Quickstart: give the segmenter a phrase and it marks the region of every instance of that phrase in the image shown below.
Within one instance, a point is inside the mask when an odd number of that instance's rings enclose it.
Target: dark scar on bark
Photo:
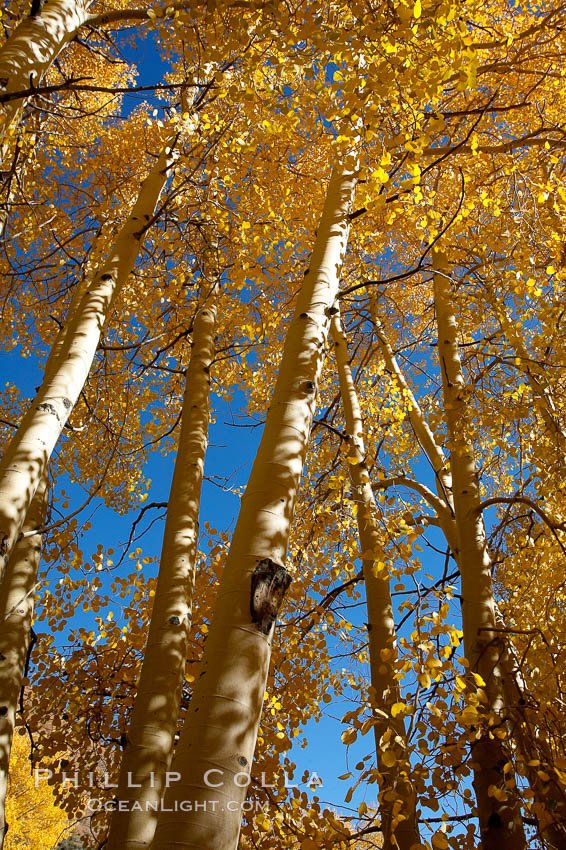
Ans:
[[[49,413],[54,416],[60,423],[61,420],[55,407],[49,403],[45,402],[38,405],[37,408],[38,411],[44,411]]]
[[[252,575],[251,582],[250,612],[252,621],[264,635],[268,635],[275,621],[287,590],[291,582],[291,576],[283,565],[277,564],[267,557],[258,563]]]

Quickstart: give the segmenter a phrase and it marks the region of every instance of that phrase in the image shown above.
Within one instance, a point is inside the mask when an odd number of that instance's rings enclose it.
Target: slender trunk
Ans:
[[[398,363],[397,359],[385,334],[377,310],[375,299],[371,299],[371,311],[377,339],[383,359],[388,370],[394,377],[408,404],[408,414],[416,439],[429,460],[435,475],[436,488],[440,498],[450,505],[452,496],[452,485],[449,466],[442,450],[439,446]]]
[[[454,521],[454,508],[452,492],[452,481],[449,462],[428,423],[409,385],[386,336],[373,298],[371,304],[373,321],[380,350],[388,370],[395,378],[409,404],[408,416],[417,440],[434,471],[436,488],[440,503],[436,508],[439,525],[455,558],[457,549],[456,529]]]
[[[547,738],[541,727],[541,715],[539,703],[533,700],[521,668],[521,660],[510,637],[505,643],[505,652],[502,657],[502,667],[506,708],[513,730],[513,740],[522,759],[528,781],[537,804],[536,813],[540,835],[551,850],[566,850],[566,795],[564,789],[556,779],[554,773],[555,760]],[[495,611],[497,625],[504,630],[506,623],[496,602]]]
[[[333,171],[314,247],[310,268],[304,279],[288,334],[263,435],[245,492],[221,582],[202,663],[172,767],[180,777],[167,791],[151,850],[195,848],[202,850],[235,850],[238,841],[243,803],[257,736],[269,666],[273,624],[290,578],[284,567],[293,512],[316,404],[318,381],[329,329],[328,313],[337,295],[340,270],[346,249],[357,164],[352,156]],[[191,811],[180,811],[181,801],[191,801]]]
[[[416,795],[409,778],[410,770],[405,723],[402,716],[391,717],[391,706],[402,701],[399,681],[395,678],[397,653],[395,627],[389,577],[378,573],[379,557],[375,555],[374,559],[362,558],[367,604],[370,675],[371,684],[375,692],[375,707],[388,715],[387,719],[379,717],[374,727],[378,768],[383,777],[380,787],[380,804],[381,826],[385,846],[408,850],[420,841],[416,808],[417,802]],[[333,317],[331,328],[335,349],[341,396],[349,448],[349,457],[356,462],[348,464],[355,502],[361,553],[380,551],[381,537],[376,519],[376,505],[366,466],[362,418],[357,394],[350,366],[347,343],[338,313]],[[396,759],[394,765],[390,764],[392,752]]]
[[[73,38],[76,31],[87,19],[87,9],[93,0],[48,0],[42,10],[23,19],[0,49],[0,94],[7,94],[26,90],[33,86],[38,86],[44,73],[56,58],[65,45]],[[8,147],[9,128],[18,118],[25,103],[20,98],[4,102],[0,108],[0,165],[4,160]]]
[[[43,475],[52,452],[83,387],[92,364],[103,326],[116,296],[132,270],[147,226],[175,158],[174,148],[167,145],[143,183],[138,198],[130,215],[118,236],[108,258],[96,274],[83,296],[68,325],[55,367],[45,379],[10,443],[0,466],[0,572],[4,567],[19,533],[36,488]]]
[[[179,716],[188,641],[191,625],[200,497],[208,435],[210,382],[209,375],[214,349],[216,307],[214,295],[196,315],[190,361],[186,374],[179,444],[169,499],[158,578],[147,644],[121,765],[117,799],[126,801],[125,812],[117,808],[112,817],[107,845],[108,850],[136,850],[150,846],[155,830],[159,802],[164,792],[166,773],[169,769]]]
[[[504,335],[516,356],[516,364],[523,374],[531,390],[534,404],[546,426],[548,432],[553,439],[554,445],[563,466],[565,462],[566,448],[565,442],[566,434],[559,420],[550,385],[544,367],[531,357],[507,310],[505,304],[501,303],[491,287],[485,286],[486,296],[494,309]]]
[[[484,681],[489,711],[502,716],[504,704],[500,660],[502,648],[496,629],[490,560],[482,515],[479,507],[481,502],[473,446],[472,425],[467,408],[465,383],[458,349],[458,328],[450,290],[449,268],[446,258],[437,252],[434,256],[434,295],[438,334],[438,353],[442,378],[445,415],[449,445],[458,550],[455,554],[461,573],[464,646],[470,669],[478,672]],[[504,765],[508,761],[502,741],[486,732],[472,744],[474,780],[483,850],[520,850],[526,846],[519,805],[512,791],[507,791],[507,799],[500,800],[490,794],[490,790],[504,788]]]
[[[7,788],[8,770],[19,695],[21,690],[30,640],[35,590],[43,535],[37,533],[20,539],[14,548],[7,565],[5,575],[0,587],[0,848],[2,848],[8,827],[5,818],[5,801]],[[37,489],[26,518],[24,530],[30,532],[40,528],[45,522],[48,489],[45,475]]]
[[[11,210],[17,203],[18,197],[25,196],[29,184],[28,176],[33,170],[30,166],[32,161],[16,143],[11,156],[11,162],[6,161],[6,157],[0,156],[0,183],[0,243],[5,237],[5,233]],[[43,132],[46,122],[46,113],[37,112],[32,114],[28,120],[26,129],[36,137]],[[17,133],[15,137],[19,137],[22,133]]]
[[[419,405],[411,391],[386,337],[372,301],[373,318],[382,355],[389,371],[396,376],[396,380],[410,402],[409,417],[416,436],[436,475],[438,496],[443,497],[448,509],[438,513],[439,524],[458,565],[458,544],[452,497],[452,482],[449,465],[441,447],[429,426]],[[510,717],[513,737],[520,752],[524,755],[529,783],[537,801],[544,804],[551,798],[551,805],[546,808],[555,812],[558,800],[563,800],[564,796],[555,782],[543,783],[538,775],[537,769],[528,766],[528,761],[537,757],[528,743],[527,729],[537,725],[532,711],[525,708],[529,701],[528,687],[520,674],[520,667],[512,639],[507,637],[501,659],[506,713]],[[541,833],[553,849],[566,850],[566,832],[560,819],[566,820],[562,815],[562,805],[560,805],[560,817],[553,823],[544,822],[544,818],[537,815]],[[505,623],[495,601],[496,622],[499,627],[504,627]],[[526,718],[524,714],[529,714],[529,723]]]
[[[11,554],[0,586],[0,850],[3,844],[8,828],[5,822],[5,801],[7,789],[9,763],[18,697],[21,691],[30,644],[31,626],[35,601],[35,594],[42,542],[42,529],[45,524],[48,502],[48,477],[46,469],[37,488],[24,522],[22,533]],[[55,371],[65,334],[61,329],[54,342],[44,369],[44,380],[49,380]],[[70,303],[67,317],[71,317],[79,302],[78,291]]]

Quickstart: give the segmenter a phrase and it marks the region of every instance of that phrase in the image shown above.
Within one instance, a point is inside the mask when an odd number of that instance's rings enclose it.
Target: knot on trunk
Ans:
[[[267,557],[258,563],[252,575],[251,582],[250,612],[252,621],[265,635],[269,634],[280,608],[287,590],[291,582],[291,576],[283,565],[277,564]]]

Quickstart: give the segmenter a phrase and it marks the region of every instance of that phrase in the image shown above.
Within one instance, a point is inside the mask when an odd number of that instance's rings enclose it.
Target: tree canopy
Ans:
[[[0,498],[0,767],[1,837],[7,843],[37,828],[15,809],[23,779],[21,741],[30,740],[30,776],[52,818],[33,846],[53,847],[68,819],[82,824],[75,837],[86,848],[291,848],[506,849],[566,847],[566,754],[564,743],[566,452],[564,93],[566,6],[505,0],[190,0],[9,0],[0,15],[0,277],[3,287]],[[325,787],[315,784],[323,759]]]

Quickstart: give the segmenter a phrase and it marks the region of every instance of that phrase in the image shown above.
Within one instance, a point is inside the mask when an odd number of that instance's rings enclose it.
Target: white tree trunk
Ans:
[[[3,845],[7,830],[5,815],[5,803],[7,788],[9,763],[18,704],[29,646],[37,578],[43,535],[37,533],[21,538],[15,547],[9,560],[4,579],[0,585],[0,849]],[[45,523],[48,489],[46,475],[38,486],[24,525],[24,531],[33,532]]]
[[[44,473],[53,450],[84,385],[92,364],[103,326],[116,296],[132,270],[142,242],[145,228],[151,217],[176,155],[174,149],[168,143],[143,183],[137,200],[131,213],[119,234],[106,261],[96,274],[70,319],[56,362],[24,416],[8,447],[0,465],[0,572],[3,572],[6,562],[17,539],[36,488]]]
[[[470,669],[480,674],[484,681],[488,709],[496,715],[503,716],[504,694],[500,659],[504,653],[504,646],[496,631],[495,610],[490,561],[482,513],[479,509],[481,501],[475,459],[472,424],[468,409],[465,381],[459,354],[458,326],[451,293],[450,267],[444,254],[434,253],[434,299],[438,333],[438,353],[442,378],[445,416],[449,443],[457,543],[456,558],[461,576],[464,647]],[[474,781],[483,850],[521,850],[526,846],[520,808],[514,792],[509,790],[503,801],[490,794],[490,786],[503,790],[506,777],[502,771],[507,759],[502,741],[484,730],[482,737],[472,745],[472,758],[474,766]]]
[[[245,779],[251,769],[269,666],[274,620],[289,579],[284,567],[292,517],[316,404],[317,386],[329,330],[329,312],[337,295],[340,271],[346,250],[351,206],[356,183],[357,162],[351,156],[333,171],[314,247],[310,268],[304,279],[288,334],[263,435],[245,492],[221,582],[197,682],[171,768],[180,775],[166,793],[151,850],[194,848],[201,850],[236,850],[241,822],[241,805],[246,795]],[[191,801],[192,811],[181,810],[180,801]]]
[[[37,87],[44,73],[67,43],[73,38],[77,30],[87,20],[87,10],[93,0],[48,0],[39,14],[24,18],[0,48],[0,94],[9,94],[27,90],[32,86]],[[6,142],[10,127],[18,120],[24,101],[20,98],[4,102],[0,107],[0,165],[4,160],[8,146]]]
[[[379,799],[380,826],[385,846],[396,847],[400,850],[409,850],[420,841],[416,805],[416,794],[410,779],[410,767],[405,722],[402,716],[393,717],[391,711],[392,705],[402,701],[400,684],[396,676],[397,640],[389,576],[384,573],[380,575],[375,571],[380,558],[376,555],[374,559],[362,558],[362,565],[366,592],[368,641],[370,668],[370,681],[375,694],[375,706],[380,712],[373,726],[376,746],[377,764],[381,775]],[[337,364],[341,397],[349,449],[349,469],[359,533],[360,549],[362,553],[381,549],[382,535],[377,518],[377,508],[367,469],[362,415],[351,369],[346,337],[338,313],[333,317],[331,328]],[[394,765],[385,765],[384,752],[396,754]],[[386,733],[390,736],[392,731],[396,743],[384,742]]]
[[[209,372],[214,353],[214,334],[216,319],[215,295],[197,313],[194,324],[192,350],[186,376],[179,443],[167,511],[158,579],[148,638],[120,770],[117,798],[128,803],[124,810],[117,809],[112,816],[107,850],[139,850],[150,846],[155,830],[159,802],[165,789],[165,775],[170,765],[179,716],[189,634],[191,627],[200,498],[208,436],[210,383]]]

